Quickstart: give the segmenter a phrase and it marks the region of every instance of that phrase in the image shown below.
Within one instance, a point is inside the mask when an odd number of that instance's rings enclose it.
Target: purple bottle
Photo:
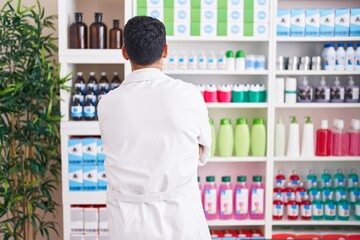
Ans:
[[[321,84],[320,86],[316,86],[314,92],[314,96],[315,102],[323,103],[330,102],[330,88],[327,86],[326,85],[325,77],[322,77]]]
[[[345,96],[345,89],[342,85],[341,87],[340,84],[339,78],[340,77],[336,76],[334,84],[335,85],[331,87],[330,92],[330,101],[333,102],[337,103],[344,102]]]
[[[349,84],[345,89],[345,102],[354,103],[358,102],[359,100],[359,86],[354,86],[354,83],[353,78],[351,75],[349,78]]]
[[[308,83],[307,77],[304,77],[303,80],[303,85],[299,86],[297,90],[297,102],[308,103],[313,101],[313,90],[312,86],[309,86]]]

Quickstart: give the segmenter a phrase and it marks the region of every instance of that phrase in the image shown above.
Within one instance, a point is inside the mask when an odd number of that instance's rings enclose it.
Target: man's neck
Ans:
[[[161,72],[162,70],[162,62],[163,61],[159,62],[149,65],[143,66],[144,65],[139,65],[131,63],[132,71],[143,69],[150,68],[156,68],[160,70]]]

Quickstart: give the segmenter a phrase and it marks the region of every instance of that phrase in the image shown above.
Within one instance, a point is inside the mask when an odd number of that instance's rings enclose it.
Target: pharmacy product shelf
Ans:
[[[355,42],[360,41],[360,37],[277,37],[276,40],[278,42]]]
[[[265,157],[229,157],[220,157],[214,156],[216,157],[212,157],[207,161],[209,162],[218,163],[222,163],[229,162],[234,163],[239,162],[237,163],[245,162],[243,163],[252,162],[266,162],[267,158]]]
[[[292,71],[284,70],[282,71],[276,71],[276,75],[283,76],[281,75],[292,76],[305,76],[303,75],[312,76],[332,76],[351,75],[360,75],[360,71],[328,71],[324,70],[316,71],[308,71],[298,70]]]
[[[216,36],[212,37],[203,37],[191,36],[181,37],[169,36],[165,39],[169,42],[173,42],[177,41],[182,42],[204,42],[202,41],[209,42],[257,42],[268,42],[270,38],[258,37],[237,37],[239,38],[233,37],[220,37]]]
[[[206,105],[209,109],[213,109],[230,108],[240,108],[238,109],[245,108],[267,108],[268,106],[268,104],[266,103],[206,103]]]
[[[62,135],[79,136],[89,136],[100,135],[99,122],[97,121],[69,121],[67,122],[61,122],[61,133]]]
[[[125,64],[126,60],[122,56],[121,50],[117,49],[69,49],[67,50],[60,51],[59,58],[60,63],[80,64]]]
[[[320,157],[314,156],[316,157],[275,157],[273,158],[274,162],[313,162],[317,161],[322,162],[320,161],[327,162],[346,162],[344,161],[351,162],[359,162],[360,164],[360,156],[338,156]]]
[[[265,225],[265,221],[263,220],[251,220],[247,219],[243,220],[238,220],[231,219],[227,220],[207,220],[208,226],[213,227],[218,226],[222,227],[231,226],[261,226]]]
[[[164,70],[164,73],[170,75],[248,75],[252,76],[257,75],[268,75],[268,71],[266,70],[257,70],[259,71],[253,70],[238,71],[218,70]]]
[[[352,218],[348,221],[337,221],[339,220],[332,221],[318,220],[320,221],[313,220],[305,221],[301,220],[289,221],[291,220],[286,220],[272,221],[272,225],[275,226],[300,226],[298,225],[305,226],[358,226],[360,225],[360,221],[357,221]]]
[[[106,191],[96,191],[90,192],[81,191],[77,192],[69,192],[63,193],[63,204],[78,205],[82,204],[91,205],[99,205],[106,204]]]
[[[291,109],[296,108],[318,108],[322,109],[329,108],[337,108],[340,110],[343,108],[355,108],[359,109],[360,107],[360,103],[300,103],[288,104],[284,103],[286,104],[279,104],[274,107],[279,108]]]

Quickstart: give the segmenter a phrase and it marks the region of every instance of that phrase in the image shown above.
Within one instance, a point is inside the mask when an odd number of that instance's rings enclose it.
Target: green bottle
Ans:
[[[218,133],[218,153],[220,157],[231,157],[233,153],[234,141],[234,134],[233,129],[231,123],[231,119],[227,118],[223,119],[221,119],[220,125]]]
[[[358,182],[354,182],[352,187],[349,190],[349,195],[350,203],[353,207],[354,206],[356,201],[357,201],[358,198],[359,200],[360,193],[360,189],[358,185]]]
[[[324,219],[327,220],[331,220],[331,221],[335,220],[336,216],[336,203],[330,195],[325,202],[325,204],[324,209],[325,207],[324,215]]]
[[[356,172],[356,169],[351,169],[351,173],[348,176],[348,188],[351,188],[352,187],[354,182],[359,182],[359,176]]]
[[[249,156],[250,146],[250,130],[246,118],[238,118],[237,121],[235,129],[235,147],[234,145],[235,152],[235,156],[240,157],[245,157]]]
[[[329,182],[326,182],[325,187],[323,187],[322,192],[322,201],[325,202],[328,197],[331,196],[332,199],[334,192],[332,187],[331,187]]]
[[[337,205],[337,209],[338,219],[342,221],[346,221],[349,220],[350,216],[350,206],[349,202],[346,198],[346,195],[342,195],[340,200]]]
[[[331,175],[329,173],[329,169],[324,169],[324,171],[322,175],[321,176],[321,187],[324,187],[326,184],[326,182],[329,182],[331,186]]]
[[[323,219],[324,211],[324,205],[322,201],[320,200],[320,196],[316,194],[314,202],[313,200],[312,203],[312,219],[315,220],[319,220]]]
[[[337,187],[339,184],[339,182],[344,182],[345,180],[345,175],[343,173],[342,169],[338,169],[337,172],[334,177],[334,187]]]
[[[341,200],[343,194],[344,195],[346,196],[347,195],[346,190],[345,186],[344,188],[344,184],[343,182],[339,182],[339,186],[335,188],[335,201],[338,202]]]
[[[360,221],[360,199],[359,197],[356,201],[355,206],[355,219],[359,221]]]
[[[317,177],[314,173],[314,171],[315,170],[311,169],[310,168],[309,173],[306,178],[307,178],[307,183],[306,188],[309,189],[312,187],[314,182],[317,182]]]
[[[308,192],[310,199],[311,202],[315,200],[318,195],[319,199],[321,195],[321,191],[320,188],[317,187],[317,182],[313,182],[313,183],[312,187],[308,190]]]
[[[210,127],[211,131],[212,142],[211,147],[211,151],[210,153],[211,157],[215,156],[216,148],[216,133],[214,125],[214,120],[211,118],[209,118]]]
[[[252,156],[259,156],[257,157],[265,156],[266,152],[266,129],[264,124],[264,120],[261,118],[255,118],[253,121],[253,126],[251,132],[251,144],[250,142]]]

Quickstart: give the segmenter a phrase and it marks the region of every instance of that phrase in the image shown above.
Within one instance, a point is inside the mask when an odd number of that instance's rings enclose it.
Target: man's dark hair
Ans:
[[[166,31],[163,23],[156,19],[151,17],[145,16],[136,16],[128,21],[124,28],[124,45],[129,56],[130,60],[136,64],[146,66],[154,63],[161,59],[163,50],[166,43]]]

